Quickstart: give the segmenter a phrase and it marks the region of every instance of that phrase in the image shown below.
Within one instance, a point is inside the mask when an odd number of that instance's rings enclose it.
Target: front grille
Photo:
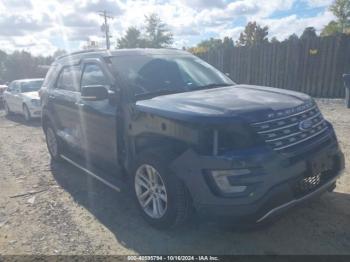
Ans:
[[[308,140],[320,135],[327,130],[328,126],[321,113],[316,105],[302,112],[281,118],[278,118],[263,122],[257,123],[252,124],[254,129],[263,139],[267,144],[277,151],[288,149],[292,147],[300,144]],[[307,120],[312,123],[311,127],[305,130],[300,128],[300,123]]]

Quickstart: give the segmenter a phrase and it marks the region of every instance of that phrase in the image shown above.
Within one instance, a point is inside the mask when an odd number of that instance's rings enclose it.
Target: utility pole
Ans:
[[[102,11],[100,11],[99,14],[101,16],[104,18],[104,23],[101,28],[104,33],[105,31],[106,45],[107,50],[111,49],[110,48],[110,39],[109,28],[108,19],[113,19],[114,17],[110,15],[108,15],[106,10]]]

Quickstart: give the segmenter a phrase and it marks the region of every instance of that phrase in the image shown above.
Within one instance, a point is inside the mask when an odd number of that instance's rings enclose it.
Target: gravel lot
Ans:
[[[163,232],[150,228],[140,217],[127,192],[117,193],[66,163],[51,165],[39,121],[28,125],[24,124],[19,115],[7,119],[0,110],[0,255],[13,254],[96,254],[100,255],[111,254],[289,254],[350,254],[350,169],[346,170],[345,174],[339,181],[335,192],[326,194],[308,205],[295,209],[271,226],[257,231],[239,232],[224,228],[212,223],[194,222],[178,230]],[[320,100],[319,104],[324,114],[335,126],[341,146],[346,156],[347,166],[350,166],[350,112],[340,100]],[[12,197],[16,195],[40,190],[45,190],[37,194]]]

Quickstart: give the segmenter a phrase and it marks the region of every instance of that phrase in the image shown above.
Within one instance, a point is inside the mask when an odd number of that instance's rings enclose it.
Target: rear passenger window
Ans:
[[[81,82],[81,86],[101,85],[105,86],[109,84],[103,72],[99,66],[95,64],[87,64],[85,67],[82,78]]]
[[[77,92],[80,90],[80,67],[78,66],[70,66],[72,67],[67,67],[62,70],[58,79],[56,88],[57,87],[59,89]]]
[[[7,90],[10,91],[10,92],[15,90],[15,87],[16,83],[15,82],[11,82],[13,83],[9,83],[11,84],[9,85]]]

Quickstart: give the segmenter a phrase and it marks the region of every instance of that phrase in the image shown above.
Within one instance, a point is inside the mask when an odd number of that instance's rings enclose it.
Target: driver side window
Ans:
[[[19,90],[19,83],[17,82],[13,82],[9,85],[8,90],[8,91],[13,93],[14,92],[18,92]]]
[[[56,88],[58,89],[75,92],[79,92],[79,81],[81,72],[80,71],[80,66],[68,66],[70,67],[65,67],[61,72],[58,78]]]
[[[81,81],[81,86],[90,86],[99,85],[105,86],[109,85],[109,82],[102,70],[97,64],[87,64],[84,69]]]

